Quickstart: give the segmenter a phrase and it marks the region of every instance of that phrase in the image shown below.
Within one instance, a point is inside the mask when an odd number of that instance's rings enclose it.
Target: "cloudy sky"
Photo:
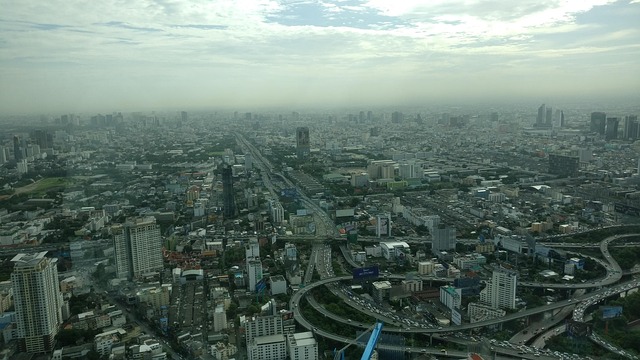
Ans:
[[[382,105],[468,101],[529,100],[533,103],[552,102],[557,98],[574,99],[639,95],[640,91],[640,0],[307,0],[81,0],[0,0],[0,113],[100,110],[104,111],[164,108],[223,107]]]

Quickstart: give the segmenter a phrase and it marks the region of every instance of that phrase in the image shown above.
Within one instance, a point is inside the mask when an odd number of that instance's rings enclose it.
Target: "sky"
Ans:
[[[565,99],[640,97],[640,0],[325,0],[99,0],[0,0],[0,113],[17,113],[141,110],[139,109],[290,106],[394,105],[446,102],[527,100],[536,103]]]

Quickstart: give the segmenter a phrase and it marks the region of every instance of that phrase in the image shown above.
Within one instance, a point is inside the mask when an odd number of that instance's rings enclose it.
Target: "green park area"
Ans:
[[[43,194],[55,188],[69,186],[72,182],[69,178],[63,177],[54,177],[50,178],[45,178],[24,186],[15,189],[14,195],[25,194]]]

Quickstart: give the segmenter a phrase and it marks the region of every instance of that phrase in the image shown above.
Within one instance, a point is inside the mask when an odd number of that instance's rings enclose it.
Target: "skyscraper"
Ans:
[[[618,131],[619,119],[614,117],[610,118],[607,118],[606,121],[605,140],[614,140],[618,138]]]
[[[234,196],[233,183],[232,170],[230,166],[225,166],[222,171],[223,195],[223,214],[225,218],[232,218],[236,216],[235,195]]]
[[[551,127],[552,125],[553,115],[553,111],[552,107],[548,107],[547,109],[546,107],[545,125],[547,127]]]
[[[396,111],[392,113],[391,119],[392,123],[402,123],[404,119],[404,116],[402,112],[400,112]]]
[[[50,132],[43,130],[35,130],[31,133],[31,137],[35,144],[39,145],[41,149],[48,149],[53,147],[53,136]]]
[[[638,139],[639,137],[639,125],[638,120],[636,115],[631,115],[633,116],[625,116],[624,139],[629,140],[633,141]]]
[[[486,287],[480,292],[480,301],[496,309],[502,308],[515,309],[516,305],[515,298],[516,300],[517,272],[503,268],[498,268],[493,271],[491,282],[488,282]]]
[[[591,114],[590,131],[594,133],[599,133],[597,134],[603,135],[605,134],[606,120],[606,114],[602,112],[592,112]]]
[[[18,136],[17,135],[13,137],[13,142],[14,158],[17,162],[18,161],[24,158],[22,148],[20,145],[20,140]]]
[[[432,237],[432,251],[434,254],[439,251],[446,250],[450,250],[455,249],[456,245],[456,239],[455,237],[456,233],[456,229],[453,227],[439,226],[435,228],[434,227],[431,233]]]
[[[12,260],[14,267],[11,277],[16,315],[17,331],[17,336],[20,341],[21,350],[30,353],[42,353],[52,351],[55,344],[55,337],[62,322],[62,313],[61,308],[63,301],[59,287],[58,272],[56,266],[57,259],[45,258],[46,252],[41,252],[36,254],[18,254]]]
[[[310,135],[308,127],[298,127],[296,130],[296,145],[297,155],[298,159],[302,159],[308,156],[310,152]]]
[[[246,268],[248,279],[248,290],[252,292],[256,292],[256,285],[262,280],[263,276],[263,271],[262,264],[259,258],[255,258],[246,261]]]
[[[155,218],[149,216],[129,219],[123,224],[112,227],[116,273],[118,278],[138,278],[146,274],[160,271],[163,269],[162,246],[162,242],[159,225],[156,224]]]
[[[543,127],[545,123],[546,110],[545,104],[542,104],[538,109],[538,111],[536,121],[536,127]]]

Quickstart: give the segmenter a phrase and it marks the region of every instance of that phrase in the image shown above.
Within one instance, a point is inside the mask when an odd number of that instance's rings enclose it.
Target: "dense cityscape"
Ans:
[[[638,107],[594,108],[546,105],[521,107],[465,107],[329,110],[180,111],[22,116],[5,116],[0,134],[0,322],[4,359],[309,359],[636,359],[639,352],[640,286],[640,155]]]
[[[640,25],[640,0],[138,0],[134,1],[0,0],[0,360],[640,360]]]

